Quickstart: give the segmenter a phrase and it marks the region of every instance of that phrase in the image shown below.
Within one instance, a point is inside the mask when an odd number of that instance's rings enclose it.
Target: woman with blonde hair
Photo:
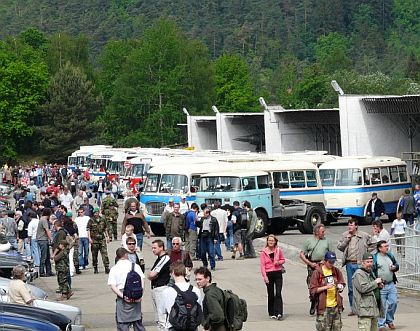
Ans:
[[[286,262],[282,251],[280,247],[278,247],[278,239],[273,235],[271,234],[267,236],[266,242],[266,246],[261,253],[260,258],[260,267],[262,276],[267,288],[268,300],[268,311],[270,318],[280,320],[283,318],[283,302],[281,293],[283,282],[283,264]]]

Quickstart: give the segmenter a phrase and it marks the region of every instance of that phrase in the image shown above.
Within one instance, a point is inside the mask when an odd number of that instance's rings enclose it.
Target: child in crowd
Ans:
[[[130,224],[128,225],[127,225],[125,229],[125,233],[122,237],[122,247],[123,247],[128,250],[127,244],[127,240],[128,238],[132,238],[134,239],[136,243],[136,248],[137,246],[137,239],[133,232],[134,232],[134,226]]]
[[[402,215],[401,213],[397,213],[397,217],[393,222],[391,228],[391,235],[394,235],[395,239],[395,242],[397,246],[397,253],[401,254],[404,258],[405,254],[405,251],[403,246],[405,243],[405,230],[407,226],[406,222],[403,218],[402,220]]]

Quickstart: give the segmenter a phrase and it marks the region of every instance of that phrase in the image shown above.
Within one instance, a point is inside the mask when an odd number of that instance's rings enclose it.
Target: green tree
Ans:
[[[189,40],[173,22],[165,19],[160,19],[149,29],[145,33],[138,47],[131,52],[114,85],[114,93],[102,117],[105,127],[104,137],[112,143],[127,146],[139,145],[144,146],[160,146],[171,145],[182,140],[177,124],[186,120],[182,112],[182,107],[186,107],[193,113],[201,113],[211,106],[210,102],[214,83],[212,69],[207,50],[203,44],[193,40]]]
[[[138,41],[132,40],[114,40],[108,42],[105,46],[99,59],[100,69],[98,75],[98,87],[104,98],[105,103],[108,103],[114,93],[116,80],[120,75],[129,55],[138,45]]]
[[[101,106],[101,100],[94,94],[94,87],[80,68],[72,66],[68,61],[52,78],[48,88],[48,99],[43,108],[43,116],[45,121],[41,131],[43,138],[41,142],[42,149],[46,154],[50,160],[65,160],[66,156],[79,147],[80,144],[89,143],[96,135],[96,131],[95,120]]]
[[[48,82],[48,73],[46,65],[40,59],[39,55],[30,47],[19,43],[19,40],[11,40],[4,42],[0,42],[0,159],[5,160],[12,159],[16,159],[19,148],[19,143],[30,137],[33,132],[33,121],[37,114],[38,107],[44,100]]]
[[[348,51],[349,43],[348,39],[339,33],[334,32],[327,35],[319,37],[315,46],[315,56],[317,61],[320,65],[322,70],[326,73],[332,73],[338,70],[350,69],[351,64],[351,60],[348,56]]]
[[[48,65],[51,75],[53,75],[58,72],[61,68],[65,66],[67,62],[82,69],[89,79],[93,79],[93,69],[89,57],[89,40],[87,36],[82,34],[74,37],[66,33],[56,33],[49,37],[49,40],[47,48],[46,61]]]
[[[216,93],[216,104],[220,111],[225,112],[248,112],[259,111],[258,101],[253,89],[248,65],[246,61],[242,56],[235,54],[226,54],[215,60]]]

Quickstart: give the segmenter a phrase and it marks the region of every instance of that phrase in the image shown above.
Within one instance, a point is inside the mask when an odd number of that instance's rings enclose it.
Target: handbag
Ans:
[[[281,266],[282,267],[281,272],[282,274],[286,273],[286,270],[283,263]],[[277,249],[280,251],[280,250],[279,246]],[[280,253],[279,251],[279,255],[280,257]]]

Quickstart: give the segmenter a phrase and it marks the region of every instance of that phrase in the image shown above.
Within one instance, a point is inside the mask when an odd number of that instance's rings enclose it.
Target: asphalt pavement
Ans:
[[[224,251],[224,261],[217,262],[216,270],[213,274],[214,281],[223,289],[230,289],[247,301],[249,318],[242,330],[276,330],[280,329],[289,330],[315,330],[315,318],[308,315],[309,306],[307,290],[305,285],[306,269],[297,259],[298,253],[303,242],[309,235],[302,235],[296,230],[290,230],[278,236],[284,250],[287,259],[283,285],[284,321],[275,321],[269,319],[266,306],[267,302],[266,289],[260,273],[259,264],[259,259],[249,259],[241,261],[231,259],[229,252]],[[107,276],[100,261],[99,274],[94,275],[92,269],[84,270],[81,275],[77,275],[72,279],[74,296],[64,303],[80,307],[83,314],[82,321],[88,330],[115,330],[115,297],[107,285]],[[395,324],[399,330],[412,331],[419,330],[420,320],[418,309],[420,302],[420,295],[410,292],[400,292]],[[156,330],[153,320],[154,315],[151,299],[150,283],[146,280],[146,288],[143,299],[143,321],[147,330]],[[47,290],[52,300],[56,297],[55,290],[57,286],[55,277],[36,279],[35,284]],[[327,236],[334,243],[346,229],[346,223],[327,226]],[[146,263],[146,272],[148,272],[155,259],[151,252],[151,239],[145,239],[143,251]],[[343,324],[343,330],[357,330],[357,317],[347,317],[347,310],[342,314]],[[121,243],[113,241],[109,246],[110,261],[114,260],[115,251]],[[258,252],[264,247],[265,238],[254,240],[255,247]],[[344,292],[345,307],[348,309],[347,292]],[[370,232],[370,226],[360,226],[363,231]],[[202,265],[196,261],[195,267]]]

